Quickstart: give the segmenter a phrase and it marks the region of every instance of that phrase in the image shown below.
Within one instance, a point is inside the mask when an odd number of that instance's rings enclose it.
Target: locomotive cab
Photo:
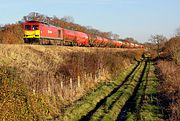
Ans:
[[[40,26],[39,22],[33,21],[28,21],[30,22],[26,22],[24,25],[24,39],[25,43],[28,43],[39,42],[40,36],[40,28],[39,30]]]

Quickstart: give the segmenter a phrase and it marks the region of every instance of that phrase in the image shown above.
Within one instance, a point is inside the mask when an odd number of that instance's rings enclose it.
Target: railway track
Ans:
[[[106,90],[102,91],[101,99],[100,97],[99,99],[97,95],[96,97],[96,91],[91,93],[93,95],[94,93],[95,97],[93,98],[88,98],[89,96],[81,102],[77,104],[80,104],[79,107],[74,107],[64,113],[66,115],[64,119],[62,120],[69,120],[90,121],[102,121],[100,120],[109,121],[114,120],[118,121],[121,120],[125,120],[125,118],[128,114],[130,112],[134,113],[135,112],[141,107],[140,105],[143,101],[145,97],[145,93],[147,86],[146,88],[148,81],[148,75],[150,67],[150,63],[147,57],[142,61],[137,63],[127,75],[120,79],[119,84],[111,87],[113,89],[104,94],[102,93],[106,92]],[[86,110],[82,108],[86,108],[88,110]],[[79,113],[74,113],[77,111]],[[72,115],[76,115],[77,116],[72,116]],[[138,117],[137,115],[137,119],[138,121]]]

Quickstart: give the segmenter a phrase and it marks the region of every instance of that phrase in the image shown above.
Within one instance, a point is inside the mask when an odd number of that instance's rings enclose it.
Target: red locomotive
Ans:
[[[48,24],[46,23],[35,21],[28,21],[24,23],[24,39],[25,43],[32,43],[47,44],[66,45],[87,46],[106,47],[114,47],[118,48],[122,47],[131,48],[143,48],[143,46],[141,45],[136,44],[128,42],[125,41],[125,42],[113,40],[106,38],[105,38],[98,36],[91,36],[87,34],[82,32],[65,29],[60,27],[56,27]]]
[[[41,44],[48,44],[48,41],[46,40],[62,40],[63,38],[63,29],[61,28],[55,27],[48,24],[43,23],[41,22],[33,21],[29,21],[24,24],[24,39],[25,43],[29,43],[38,42]]]

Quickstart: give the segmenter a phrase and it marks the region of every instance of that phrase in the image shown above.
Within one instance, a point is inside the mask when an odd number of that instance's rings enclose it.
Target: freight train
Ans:
[[[63,45],[79,46],[94,47],[106,47],[125,48],[143,48],[143,45],[133,43],[126,41],[118,41],[106,38],[99,36],[95,36],[89,35],[85,33],[77,31],[66,29],[60,27],[56,27],[52,25],[45,23],[37,21],[28,21],[24,23],[24,42],[27,43],[37,43],[42,44]]]

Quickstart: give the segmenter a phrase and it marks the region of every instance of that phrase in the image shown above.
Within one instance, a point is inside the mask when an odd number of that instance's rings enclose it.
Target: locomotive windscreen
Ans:
[[[25,25],[25,30],[31,30],[31,26],[29,25]]]
[[[39,26],[38,28],[38,25],[33,25],[32,28],[32,30],[38,30]]]

